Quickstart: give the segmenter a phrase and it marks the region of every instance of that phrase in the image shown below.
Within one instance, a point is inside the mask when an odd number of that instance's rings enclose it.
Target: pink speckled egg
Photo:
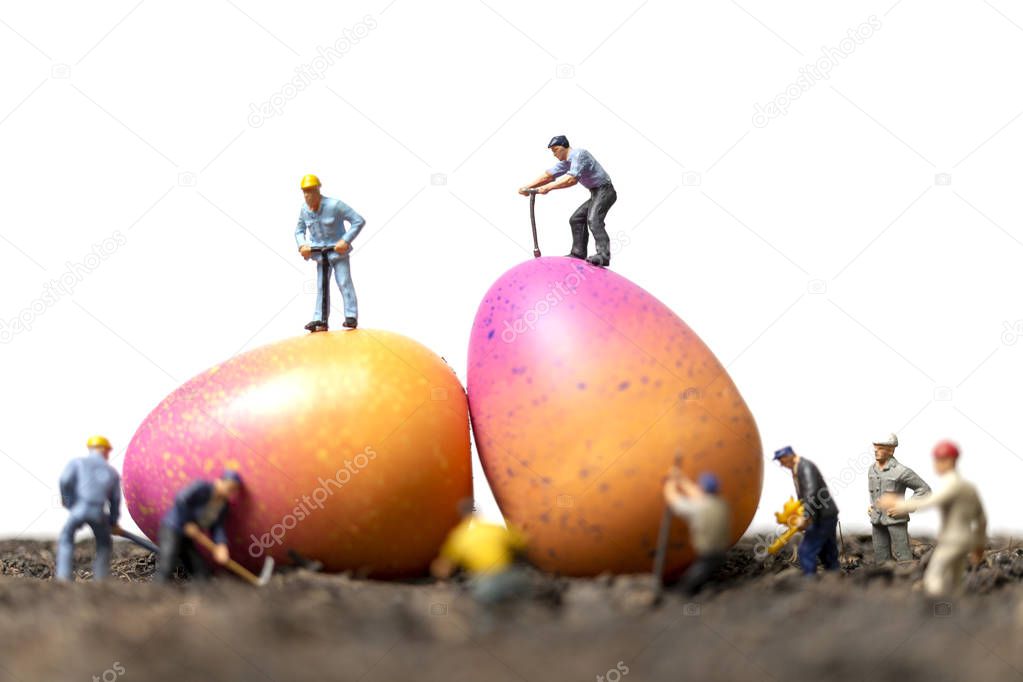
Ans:
[[[467,387],[473,432],[485,473],[504,515],[528,535],[530,559],[543,569],[569,575],[650,572],[663,508],[662,485],[677,452],[682,454],[684,472],[695,478],[700,472],[715,472],[732,511],[731,539],[738,539],[750,523],[759,500],[762,481],[762,452],[758,430],[750,411],[721,363],[686,323],[652,295],[620,275],[571,258],[547,257],[525,262],[502,275],[482,299],[470,336]],[[666,568],[669,574],[679,573],[693,558],[684,522],[675,522]]]
[[[177,491],[195,478],[215,479],[225,467],[237,468],[244,481],[243,493],[229,514],[228,528],[232,557],[253,567],[267,554],[286,562],[288,549],[324,563],[327,570],[364,570],[375,576],[405,576],[425,572],[451,528],[459,523],[458,502],[472,494],[467,404],[464,389],[443,359],[411,339],[388,331],[360,330],[311,334],[278,342],[241,354],[191,379],[160,403],[141,424],[127,450],[123,471],[125,498],[130,515],[150,538],[156,538],[160,521]]]

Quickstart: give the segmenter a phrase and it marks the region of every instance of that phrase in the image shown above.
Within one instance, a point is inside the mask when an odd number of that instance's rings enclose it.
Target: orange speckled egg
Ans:
[[[124,464],[124,488],[127,508],[144,533],[155,540],[161,518],[178,490],[196,478],[215,479],[225,467],[237,468],[244,481],[243,493],[231,509],[227,526],[232,556],[254,568],[266,554],[287,562],[288,549],[324,563],[326,570],[364,570],[375,576],[405,576],[423,573],[458,520],[458,501],[472,494],[468,416],[465,392],[453,371],[441,358],[409,338],[390,332],[360,329],[354,331],[317,333],[281,341],[242,354],[191,379],[160,403],[142,423],[128,447]]]
[[[481,302],[471,331],[467,385],[473,432],[483,467],[503,514],[528,535],[530,559],[545,570],[576,576],[651,571],[664,503],[661,489],[677,452],[683,455],[683,470],[693,478],[706,471],[716,474],[732,511],[731,538],[733,542],[745,531],[758,504],[762,481],[762,453],[759,433],[750,411],[721,363],[685,322],[651,294],[617,274],[572,258],[546,257],[522,263],[499,278]],[[684,522],[674,522],[666,571],[675,575],[693,560]]]

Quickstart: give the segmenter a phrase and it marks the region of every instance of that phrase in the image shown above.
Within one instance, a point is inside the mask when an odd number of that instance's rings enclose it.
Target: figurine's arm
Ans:
[[[903,483],[914,492],[912,497],[918,499],[930,494],[931,490],[930,486],[913,470],[907,467],[901,477]]]
[[[541,188],[548,191],[558,189],[570,187],[578,183],[577,178],[573,175],[567,173],[554,182]]]
[[[343,236],[341,240],[349,244],[357,237],[363,228],[366,222],[363,217],[349,206],[343,202],[338,202],[339,208],[339,217],[343,220],[349,222],[349,227]]]
[[[913,512],[935,506],[939,506],[953,497],[955,493],[954,486],[945,484],[941,486],[939,489],[921,497],[915,497],[904,500],[897,500],[890,506],[889,515],[904,514]]]
[[[517,191],[521,194],[526,195],[529,193],[526,190],[539,187],[545,185],[551,181],[555,176],[548,171],[546,171],[529,184],[522,187]]]
[[[304,245],[310,244],[306,237],[307,228],[302,216],[301,210],[297,223],[295,234],[296,244],[299,249]]]
[[[66,466],[61,475],[59,484],[62,504],[65,508],[69,508],[75,503],[74,496],[77,479],[77,465],[76,461],[71,461]]]
[[[120,477],[115,473],[115,481],[110,493],[109,500],[109,516],[111,527],[115,527],[118,525],[121,501],[122,497],[120,482]]]
[[[210,528],[210,535],[216,544],[222,546],[226,546],[228,541],[225,524],[227,513],[227,507],[225,506],[221,511],[216,520]]]
[[[665,483],[664,490],[664,496],[666,503],[671,510],[677,515],[688,519],[695,511],[695,505],[680,492],[677,484],[674,479],[670,479]]]

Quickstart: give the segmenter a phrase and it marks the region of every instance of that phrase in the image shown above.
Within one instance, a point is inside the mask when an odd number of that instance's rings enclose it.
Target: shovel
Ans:
[[[535,216],[535,200],[537,193],[537,189],[528,189],[527,192],[530,198],[530,216],[532,231],[532,235],[534,247],[533,253],[535,258],[539,258],[541,254],[538,244],[538,240]]]
[[[148,539],[125,530],[119,527],[112,529],[112,534],[126,539],[155,554],[159,554],[159,547],[152,543]]]
[[[274,561],[272,557],[267,557],[262,568],[261,573],[257,576],[230,558],[225,565],[228,569],[255,587],[262,587],[268,584],[274,569]],[[197,533],[193,540],[211,552],[216,548],[217,544],[203,533]]]

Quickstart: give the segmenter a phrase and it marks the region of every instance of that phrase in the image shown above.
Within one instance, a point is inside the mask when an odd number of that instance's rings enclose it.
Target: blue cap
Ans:
[[[773,458],[775,461],[780,459],[783,457],[796,454],[791,446],[786,446],[775,451]]]
[[[551,139],[548,145],[548,148],[552,148],[553,146],[570,147],[569,141],[566,136],[562,135],[557,135]]]
[[[705,492],[711,494],[717,494],[719,490],[719,481],[715,474],[707,472],[700,474],[698,481],[701,489]]]
[[[225,469],[221,475],[221,480],[234,482],[240,486],[242,485],[242,481],[240,475],[237,471],[230,469]]]

